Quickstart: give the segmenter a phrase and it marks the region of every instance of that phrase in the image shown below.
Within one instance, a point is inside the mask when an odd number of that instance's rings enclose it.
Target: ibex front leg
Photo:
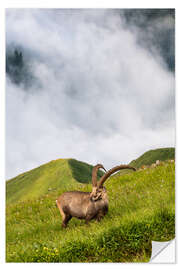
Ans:
[[[108,206],[105,206],[104,208],[99,211],[96,217],[96,219],[98,222],[107,214],[108,210]]]
[[[94,213],[90,213],[89,215],[88,213],[85,219],[85,224],[88,224],[90,220],[92,220],[94,217],[95,216]]]

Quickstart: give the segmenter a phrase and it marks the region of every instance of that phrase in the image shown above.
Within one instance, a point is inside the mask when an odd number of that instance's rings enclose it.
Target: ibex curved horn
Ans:
[[[97,177],[98,169],[102,168],[103,169],[106,171],[106,170],[102,164],[98,164],[94,166],[92,172],[92,185],[93,187],[97,187]]]
[[[114,167],[105,173],[100,179],[98,183],[98,188],[102,187],[107,178],[112,174],[120,170],[125,169],[131,169],[135,171],[137,170],[135,168],[128,165],[120,165],[115,167]]]

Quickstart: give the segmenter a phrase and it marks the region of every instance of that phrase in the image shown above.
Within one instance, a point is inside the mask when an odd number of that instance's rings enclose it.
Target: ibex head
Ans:
[[[106,190],[106,188],[104,187],[99,188],[97,187],[93,187],[92,191],[90,195],[91,200],[94,201],[100,200],[105,198]]]
[[[106,171],[106,170],[102,164],[97,164],[97,165],[93,167],[92,174],[92,193],[91,191],[90,197],[92,201],[96,201],[102,199],[103,195],[103,193],[107,192],[106,191],[104,187],[104,189],[102,188],[99,189],[97,186],[98,186],[97,179],[97,173],[100,168],[101,168]]]

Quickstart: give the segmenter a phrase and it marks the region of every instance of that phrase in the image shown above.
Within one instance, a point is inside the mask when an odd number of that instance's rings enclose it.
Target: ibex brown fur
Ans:
[[[106,179],[112,174],[122,169],[130,169],[137,170],[132,167],[127,165],[123,165],[117,166],[111,169],[107,172],[100,178],[99,182],[97,182],[97,172],[99,168],[104,168],[102,164],[98,164],[93,168],[92,175],[92,192],[71,191],[63,193],[56,201],[56,203],[59,209],[60,213],[62,217],[62,227],[66,227],[70,219],[74,217],[81,219],[85,219],[86,224],[89,220],[93,219],[97,219],[98,221],[107,213],[108,209],[108,201],[106,189],[103,185]]]

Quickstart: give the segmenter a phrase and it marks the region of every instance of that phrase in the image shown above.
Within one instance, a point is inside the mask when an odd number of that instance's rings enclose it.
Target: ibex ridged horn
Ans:
[[[94,166],[92,172],[92,185],[93,187],[97,187],[97,174],[99,169],[101,168],[105,170],[106,172],[106,170],[102,164],[98,164]]]
[[[137,170],[133,167],[128,165],[120,165],[115,167],[114,167],[105,173],[100,179],[98,183],[98,188],[103,186],[103,184],[110,175],[120,170],[125,169],[131,169],[135,171]]]

